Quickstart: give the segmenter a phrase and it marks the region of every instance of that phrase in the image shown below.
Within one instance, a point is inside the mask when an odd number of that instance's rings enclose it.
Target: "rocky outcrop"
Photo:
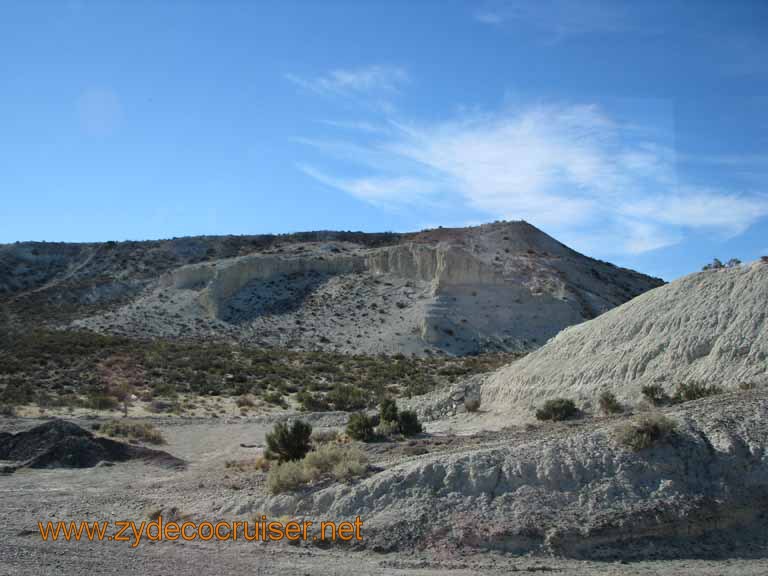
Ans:
[[[309,272],[332,275],[353,273],[365,270],[365,260],[359,256],[330,256],[296,257],[289,258],[274,256],[251,255],[217,262],[186,266],[173,271],[162,281],[179,289],[201,289],[201,301],[214,317],[218,317],[227,300],[249,283],[258,280],[264,281],[281,275],[302,274]]]
[[[567,397],[588,408],[602,391],[612,391],[620,400],[634,403],[640,399],[643,385],[659,384],[672,394],[677,384],[695,382],[731,389],[744,385],[761,385],[768,381],[768,263],[756,262],[742,267],[697,273],[646,293],[588,322],[568,328],[535,352],[492,375],[483,387],[482,396],[483,406],[494,411],[530,416],[532,408],[548,398]]]
[[[579,557],[621,556],[631,559],[633,546],[655,544],[656,554],[690,554],[701,537],[718,532],[737,537],[746,529],[759,529],[762,508],[768,503],[768,398],[765,392],[746,392],[689,403],[666,413],[678,426],[668,441],[635,453],[617,441],[617,430],[625,424],[621,419],[596,421],[580,426],[512,431],[484,437],[481,443],[446,453],[418,455],[357,482],[311,489],[301,493],[243,499],[236,496],[219,511],[223,514],[249,515],[254,509],[272,516],[339,518],[363,517],[366,529],[365,546],[381,549],[400,549],[433,544],[522,552],[544,551]]]

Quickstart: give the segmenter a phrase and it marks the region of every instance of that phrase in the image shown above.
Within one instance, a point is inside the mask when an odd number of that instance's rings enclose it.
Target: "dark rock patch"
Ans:
[[[92,468],[101,462],[122,462],[137,459],[164,466],[175,467],[185,466],[185,462],[163,451],[127,444],[106,438],[99,437],[73,423],[57,419],[45,423],[26,431],[13,434],[4,434],[0,436],[0,460],[17,462],[16,466],[6,467],[3,471],[10,472],[21,467],[34,468]]]

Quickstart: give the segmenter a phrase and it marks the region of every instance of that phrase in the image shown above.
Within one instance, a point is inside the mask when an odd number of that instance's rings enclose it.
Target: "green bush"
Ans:
[[[574,417],[578,412],[573,400],[562,398],[547,400],[540,409],[536,410],[535,416],[538,420],[561,421]]]
[[[695,400],[722,393],[722,389],[716,385],[708,386],[699,382],[680,383],[672,399],[673,402],[678,403],[686,402]]]
[[[114,397],[106,394],[96,393],[89,396],[86,403],[88,407],[97,410],[115,410],[119,405],[119,401]]]
[[[333,404],[335,409],[341,411],[349,411],[360,410],[366,408],[368,404],[367,395],[363,390],[355,386],[339,384],[329,393],[329,399]]]
[[[380,418],[380,422],[398,422],[398,411],[396,403],[393,399],[385,398],[381,403],[379,413]]]
[[[599,406],[602,413],[606,415],[622,413],[624,410],[623,406],[619,403],[614,393],[605,390],[599,397]]]
[[[364,413],[353,413],[350,416],[346,429],[347,434],[353,439],[365,442],[370,442],[374,437],[374,424],[372,419]]]
[[[664,404],[670,400],[663,387],[658,384],[653,384],[651,385],[646,385],[641,388],[641,392],[645,399],[652,405],[657,406]]]
[[[323,394],[310,392],[306,390],[303,390],[298,393],[296,399],[300,403],[302,410],[314,412],[325,411],[330,410],[330,405]]]
[[[261,398],[267,403],[286,408],[287,404],[283,395],[281,392],[271,391],[264,394]]]
[[[675,433],[677,426],[675,422],[662,414],[647,414],[642,416],[634,423],[627,424],[619,429],[617,433],[617,438],[620,443],[631,450],[636,451],[649,448],[659,443]]]
[[[421,433],[423,429],[415,411],[401,411],[398,416],[398,425],[400,433],[406,436],[412,436]]]
[[[300,420],[297,420],[289,427],[286,423],[280,422],[276,424],[271,432],[266,435],[267,450],[265,454],[268,459],[275,460],[282,462],[300,460],[306,455],[310,448],[310,440],[312,432],[312,426]]]

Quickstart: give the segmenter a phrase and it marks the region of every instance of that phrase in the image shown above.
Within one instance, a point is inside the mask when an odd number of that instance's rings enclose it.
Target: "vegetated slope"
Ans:
[[[768,394],[763,390],[724,394],[666,409],[666,417],[676,424],[676,430],[669,438],[641,451],[630,450],[618,438],[627,420],[620,418],[512,429],[479,437],[474,446],[469,438],[455,450],[435,448],[428,453],[403,458],[353,484],[320,485],[303,491],[272,496],[233,494],[219,511],[224,515],[262,513],[272,516],[351,519],[359,515],[365,523],[363,546],[387,551],[420,547],[494,549],[520,554],[540,551],[576,557],[613,558],[664,557],[734,554],[734,544],[745,545],[757,538],[764,550],[766,538],[764,509],[768,501]]]
[[[768,263],[759,261],[750,265],[693,274],[651,291],[591,321],[566,329],[537,351],[491,375],[482,388],[482,403],[487,409],[505,413],[524,413],[547,398],[566,397],[588,406],[603,391],[612,391],[620,400],[637,401],[644,385],[658,384],[671,394],[678,384],[695,382],[729,389],[742,385],[760,384],[768,381]]]
[[[32,259],[29,245],[5,248],[5,266],[27,279],[5,281],[7,309],[17,322],[29,314],[44,318],[47,309],[53,318],[67,304],[69,326],[131,337],[227,339],[258,345],[362,353],[427,353],[438,351],[454,354],[533,349],[565,327],[594,317],[657,285],[662,281],[580,255],[525,222],[500,222],[472,228],[440,229],[408,234],[311,233],[278,237],[196,238],[133,244],[128,256],[122,243],[67,249],[78,255]]]

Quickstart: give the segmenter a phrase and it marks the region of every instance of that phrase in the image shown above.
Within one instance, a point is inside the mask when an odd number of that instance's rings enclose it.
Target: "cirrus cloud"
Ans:
[[[422,123],[389,120],[388,130],[339,144],[313,141],[313,146],[332,155],[343,149],[347,160],[364,159],[359,165],[366,175],[354,178],[333,175],[328,170],[306,165],[301,167],[306,174],[325,184],[377,205],[409,205],[415,208],[459,197],[468,209],[492,218],[525,219],[581,249],[603,254],[636,254],[679,243],[689,231],[704,230],[727,237],[737,235],[768,214],[768,196],[756,191],[697,187],[681,181],[676,171],[676,150],[662,142],[647,137],[654,132],[618,122],[595,105],[538,105],[495,113],[467,116],[438,123]]]

